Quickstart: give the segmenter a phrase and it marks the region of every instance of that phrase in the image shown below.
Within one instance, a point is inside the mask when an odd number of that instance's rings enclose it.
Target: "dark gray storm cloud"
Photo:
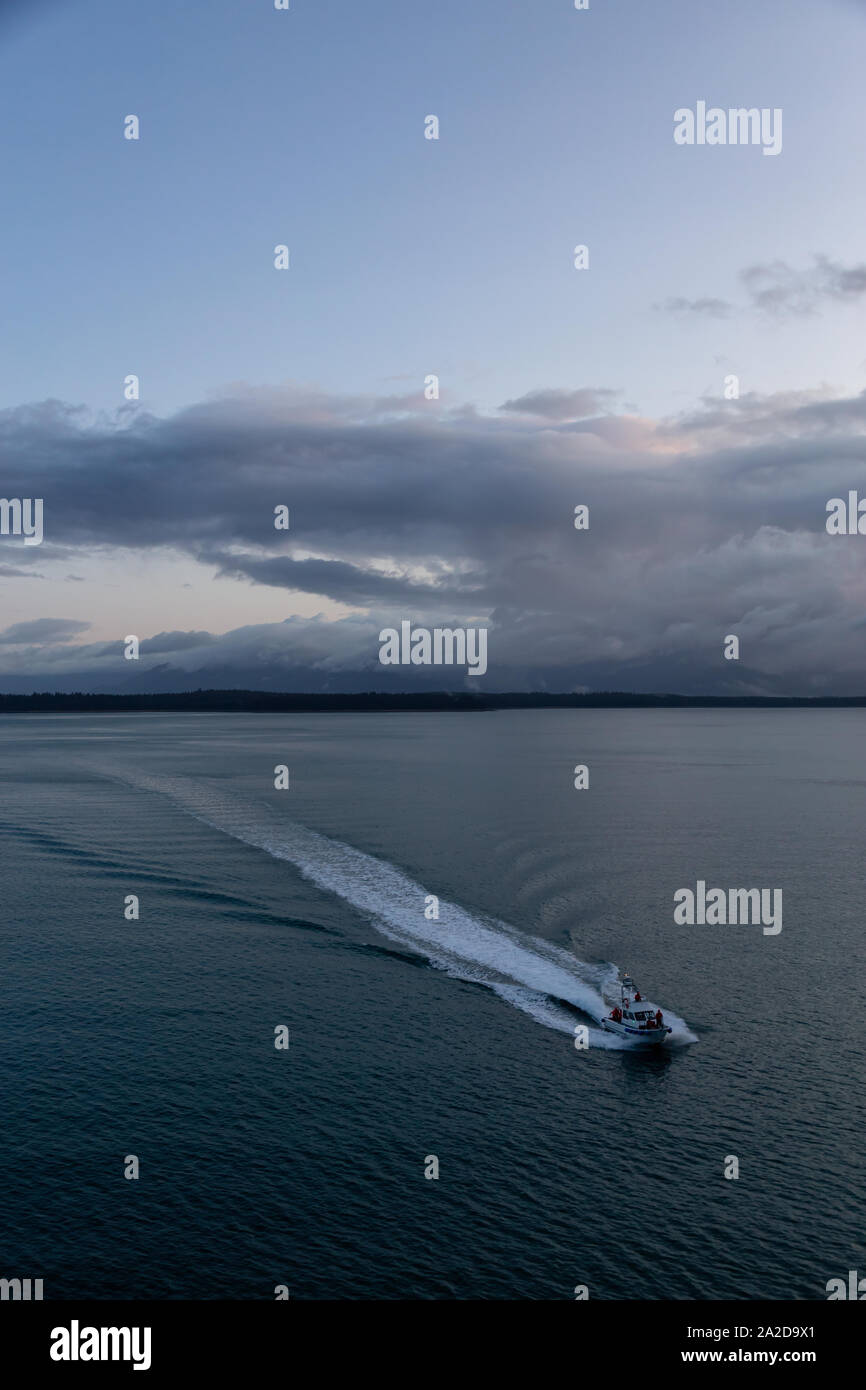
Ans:
[[[608,388],[584,388],[575,390],[541,389],[507,401],[501,406],[502,410],[545,418],[555,421],[577,420],[597,415],[612,408],[614,402],[620,393]]]
[[[25,569],[15,566],[4,564],[0,564],[0,578],[11,578],[15,577],[26,578],[42,578],[43,576],[33,568]]]
[[[866,690],[866,537],[831,537],[825,530],[827,500],[857,487],[866,497],[866,395],[837,399],[824,390],[705,403],[692,414],[661,422],[616,413],[575,421],[575,400],[590,401],[594,388],[574,390],[568,417],[527,411],[522,403],[552,393],[533,392],[491,417],[409,397],[383,400],[244,390],[163,419],[127,410],[108,420],[52,402],[0,413],[0,490],[5,496],[44,497],[46,545],[59,556],[97,556],[115,549],[171,550],[195,559],[219,585],[248,584],[250,622],[229,631],[177,632],[158,608],[142,637],[140,662],[122,661],[122,631],[112,643],[76,643],[80,630],[20,623],[0,637],[1,688],[177,689],[213,685],[314,690],[458,685],[522,689],[613,688],[733,692],[849,693]],[[378,661],[378,632],[405,619],[428,626],[488,625],[489,672],[477,680],[444,668],[384,668]],[[267,625],[256,621],[256,591],[262,584],[345,604],[344,618],[301,617]],[[732,632],[741,638],[741,662],[723,660],[723,639]],[[590,530],[574,530],[576,505],[590,507]],[[290,508],[290,531],[274,530],[274,508]]]
[[[369,606],[388,602],[414,605],[425,603],[465,602],[471,590],[466,576],[461,576],[461,583],[421,583],[400,575],[391,575],[365,569],[362,565],[329,559],[294,559],[288,556],[269,558],[230,555],[216,551],[203,550],[198,557],[216,566],[218,576],[243,576],[257,583],[325,597],[352,606]],[[492,597],[480,582],[474,594],[476,602]]]
[[[673,296],[653,305],[654,310],[685,320],[723,319],[739,312],[754,312],[766,318],[780,320],[814,315],[831,304],[857,304],[866,293],[866,263],[846,266],[825,255],[815,255],[807,267],[797,268],[780,259],[752,264],[742,269],[738,277],[746,296],[745,304],[736,305],[725,299],[707,296],[692,298]]]
[[[749,266],[742,271],[740,277],[753,308],[775,317],[812,315],[829,302],[858,302],[866,292],[866,263],[847,267],[824,256],[816,256],[811,266],[799,271],[781,260]]]
[[[0,644],[15,645],[37,643],[65,643],[88,629],[90,623],[73,620],[50,618],[44,618],[35,620],[21,622],[11,625],[0,632]]]

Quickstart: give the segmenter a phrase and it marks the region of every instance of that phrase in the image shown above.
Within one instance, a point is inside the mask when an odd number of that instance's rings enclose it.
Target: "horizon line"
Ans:
[[[866,694],[851,696],[786,696],[689,694],[612,691],[576,692],[506,692],[438,691],[276,692],[234,688],[197,688],[192,690],[161,692],[34,691],[28,694],[0,692],[0,713],[65,712],[264,712],[480,712],[505,709],[586,708],[866,708]]]

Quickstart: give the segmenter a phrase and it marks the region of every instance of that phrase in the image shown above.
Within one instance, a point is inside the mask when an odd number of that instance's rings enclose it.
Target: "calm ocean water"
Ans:
[[[272,1298],[279,1283],[300,1299],[570,1299],[579,1283],[595,1298],[824,1298],[827,1279],[866,1265],[862,1219],[863,956],[866,711],[655,710],[463,714],[22,716],[0,718],[0,802],[4,1120],[0,1137],[0,1276],[44,1278],[46,1298]],[[785,924],[777,937],[752,926],[675,926],[672,895],[701,878],[712,886],[782,888]],[[673,1041],[659,1056],[624,1050],[597,1028],[603,992],[624,967],[676,1023]],[[590,766],[590,790],[573,790],[574,764]],[[291,789],[274,790],[275,765],[289,765]],[[573,1028],[590,1025],[589,1051],[575,1050]],[[124,920],[126,895],[139,895],[140,920]],[[274,1050],[276,1025],[290,1027],[289,1051]],[[127,1154],[139,1156],[140,1180],[123,1178]],[[725,1156],[739,1157],[740,1179],[724,1180]],[[439,920],[425,919],[425,895],[439,895]],[[424,1179],[426,1156],[438,1156],[440,1179]]]

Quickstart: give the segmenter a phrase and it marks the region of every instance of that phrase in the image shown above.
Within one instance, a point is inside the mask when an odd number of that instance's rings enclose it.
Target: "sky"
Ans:
[[[864,177],[866,6],[859,0],[730,0],[716,7],[687,0],[532,0],[295,0],[282,12],[269,0],[37,0],[0,4],[0,241],[0,497],[44,499],[43,543],[0,534],[0,689],[178,690],[207,685],[295,690],[426,688],[643,690],[730,694],[865,694],[863,537],[826,534],[827,500],[866,486],[866,181]],[[402,622],[488,628],[488,671],[381,666],[378,634]],[[781,111],[781,148],[676,143],[675,112],[701,103]],[[290,530],[274,531],[275,506],[290,508]],[[139,660],[123,659],[126,635],[139,635]],[[589,506],[589,529],[574,530],[575,505]],[[289,269],[274,268],[275,246],[289,247]],[[123,138],[128,115],[139,117],[139,140]],[[729,634],[740,638],[739,660],[723,656]],[[140,379],[139,400],[124,397],[130,373]],[[575,269],[575,246],[588,247],[588,267]]]

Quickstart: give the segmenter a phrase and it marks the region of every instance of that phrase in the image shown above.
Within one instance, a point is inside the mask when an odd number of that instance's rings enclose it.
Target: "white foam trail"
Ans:
[[[271,821],[260,807],[188,778],[119,771],[103,769],[108,775],[167,796],[201,820],[296,867],[304,877],[368,915],[381,932],[395,942],[422,951],[435,966],[460,979],[484,984],[547,1027],[573,1033],[576,1019],[554,999],[565,1000],[598,1022],[609,1010],[602,991],[611,988],[619,973],[614,965],[595,967],[582,963],[565,950],[537,938],[520,935],[504,923],[491,919],[489,924],[455,904],[439,899],[439,920],[430,921],[424,917],[426,890],[392,865],[291,821]],[[589,1029],[592,1046],[614,1049],[631,1046],[624,1040],[598,1029]],[[671,1040],[695,1041],[683,1021],[665,1012],[674,1030]]]

